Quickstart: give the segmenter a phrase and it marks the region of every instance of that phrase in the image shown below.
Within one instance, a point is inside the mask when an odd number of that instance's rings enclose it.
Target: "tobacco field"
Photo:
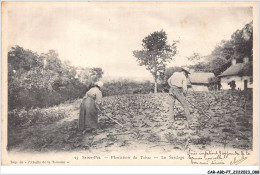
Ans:
[[[20,151],[24,152],[29,151],[41,152],[52,151],[56,152],[85,150],[91,152],[107,152],[121,150],[138,150],[143,149],[150,153],[154,149],[160,150],[166,152],[177,150],[184,150],[188,148],[205,149],[210,149],[215,147],[224,148],[234,148],[244,150],[248,150],[252,149],[252,91],[212,91],[208,92],[188,92],[187,99],[190,103],[191,116],[198,121],[191,129],[187,129],[183,109],[177,101],[175,110],[179,112],[174,119],[169,116],[169,100],[170,96],[166,93],[150,94],[134,94],[103,97],[103,104],[104,111],[99,117],[99,128],[96,134],[86,133],[79,132],[77,128],[80,103],[82,99],[67,102],[54,107],[25,110],[13,110],[8,113],[8,150],[13,151]],[[122,124],[123,127],[117,124],[107,117],[111,117]]]

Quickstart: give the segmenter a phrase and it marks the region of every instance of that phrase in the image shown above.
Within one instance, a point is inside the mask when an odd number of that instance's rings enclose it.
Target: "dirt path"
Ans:
[[[71,122],[76,119],[78,119],[79,115],[79,110],[77,110],[75,109],[74,111],[70,112],[71,114],[69,117],[62,119],[61,120],[56,122],[58,124],[56,125],[61,125],[67,122]]]

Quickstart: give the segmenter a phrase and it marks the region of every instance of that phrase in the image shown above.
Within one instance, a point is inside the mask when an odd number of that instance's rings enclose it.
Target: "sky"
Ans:
[[[141,50],[142,39],[152,33],[156,31],[164,30],[167,34],[169,45],[174,40],[179,40],[178,48],[178,53],[172,62],[166,66],[180,66],[192,64],[186,58],[196,52],[202,55],[209,55],[219,41],[229,39],[236,30],[241,28],[252,20],[252,10],[248,7],[193,7],[177,6],[173,4],[168,5],[157,3],[90,3],[86,2],[80,4],[52,3],[46,4],[34,3],[33,7],[25,3],[18,5],[12,5],[8,6],[7,25],[7,36],[8,48],[17,45],[36,52],[40,54],[49,50],[56,50],[61,60],[69,60],[73,66],[90,67],[101,67],[104,71],[104,76],[138,77],[151,77],[150,73],[143,67],[139,66],[133,54],[133,50]]]

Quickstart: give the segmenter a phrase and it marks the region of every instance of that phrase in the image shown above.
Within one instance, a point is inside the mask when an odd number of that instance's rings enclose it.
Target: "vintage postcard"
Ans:
[[[2,96],[1,103],[2,165],[156,165],[258,165],[258,80],[257,76],[258,66],[258,2],[2,2]]]

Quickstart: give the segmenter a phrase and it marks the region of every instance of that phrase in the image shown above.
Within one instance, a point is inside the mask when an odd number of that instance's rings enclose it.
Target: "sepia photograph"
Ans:
[[[1,101],[2,105],[2,165],[214,165],[258,165],[258,74],[258,29],[257,2],[101,2],[2,2],[2,97]]]

